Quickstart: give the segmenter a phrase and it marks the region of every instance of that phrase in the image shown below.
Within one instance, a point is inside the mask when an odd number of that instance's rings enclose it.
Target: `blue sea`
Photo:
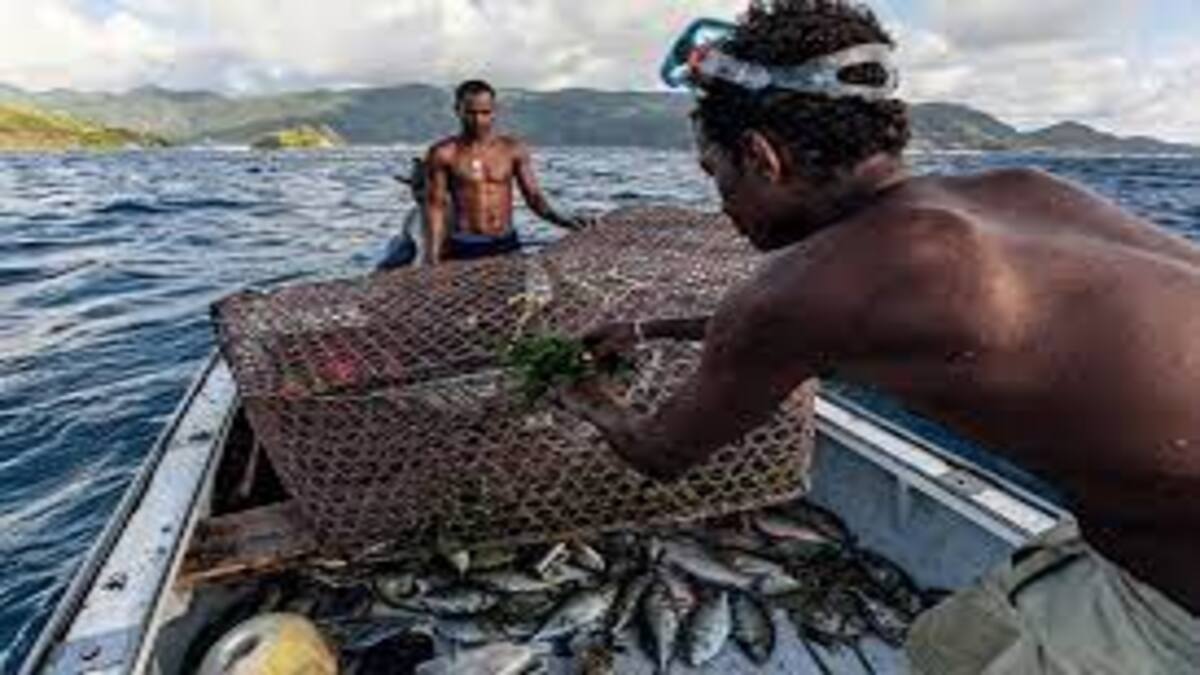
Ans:
[[[208,319],[209,303],[240,289],[365,272],[412,202],[389,176],[405,170],[416,149],[400,147],[313,153],[261,154],[229,150],[180,150],[118,154],[0,155],[0,674],[15,671],[61,592],[214,342]],[[714,209],[715,193],[689,153],[622,149],[542,149],[537,156],[541,181],[554,202],[568,208],[598,211],[633,204],[671,204]],[[1163,158],[1064,158],[966,154],[917,157],[919,171],[953,173],[1006,165],[1035,165],[1081,182],[1160,224],[1200,241],[1200,160]],[[527,241],[546,242],[560,235],[521,211],[519,224]]]

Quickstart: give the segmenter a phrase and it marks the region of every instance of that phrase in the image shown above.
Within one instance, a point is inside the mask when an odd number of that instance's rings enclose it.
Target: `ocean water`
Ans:
[[[404,169],[415,148],[386,148],[330,152],[262,154],[228,151],[176,151],[98,155],[0,155],[0,673],[14,672],[84,552],[88,549],[213,343],[208,318],[208,304],[241,288],[347,275],[365,271],[412,202],[388,176]],[[664,203],[713,209],[716,195],[688,152],[590,149],[545,149],[537,153],[540,179],[554,202],[568,208],[602,210],[624,205]],[[1007,165],[1036,165],[1082,182],[1144,216],[1200,241],[1200,161],[1164,158],[1053,158],[1010,155],[941,155],[916,158],[919,171],[953,173]],[[545,243],[559,234],[520,211],[519,226],[527,240]]]

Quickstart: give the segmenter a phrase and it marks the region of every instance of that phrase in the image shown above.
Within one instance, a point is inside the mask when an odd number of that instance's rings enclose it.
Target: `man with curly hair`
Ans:
[[[700,100],[693,116],[701,165],[713,177],[733,225],[768,255],[752,280],[730,291],[711,318],[606,326],[589,337],[600,355],[621,351],[644,337],[705,339],[699,370],[655,414],[641,418],[621,408],[596,384],[563,392],[562,402],[597,425],[618,453],[638,470],[663,480],[678,476],[763,421],[800,385],[825,374],[877,387],[1003,454],[1062,488],[1078,518],[1024,547],[996,571],[922,616],[909,636],[909,655],[920,673],[1200,673],[1200,445],[1200,249],[1076,185],[1035,170],[1011,169],[961,176],[913,176],[901,157],[910,134],[906,105],[895,97],[897,74],[891,60],[892,39],[869,10],[842,0],[758,1],[717,40],[677,45],[674,76],[696,90]]]

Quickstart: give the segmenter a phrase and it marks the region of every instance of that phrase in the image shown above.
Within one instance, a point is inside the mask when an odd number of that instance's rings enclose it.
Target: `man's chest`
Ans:
[[[455,159],[452,168],[454,178],[461,184],[509,183],[512,179],[514,173],[512,158],[491,153],[464,153]]]

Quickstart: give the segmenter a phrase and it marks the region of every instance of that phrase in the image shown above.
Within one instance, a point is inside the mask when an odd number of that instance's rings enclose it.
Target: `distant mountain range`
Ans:
[[[17,103],[60,112],[95,123],[165,138],[175,143],[248,144],[265,135],[300,126],[329,127],[349,144],[425,143],[456,130],[450,90],[416,83],[392,87],[312,91],[269,96],[236,98],[203,91],[177,91],[147,86],[121,94],[90,93],[62,90],[35,93],[0,85],[0,103]],[[691,142],[689,127],[684,121],[691,104],[689,96],[675,93],[617,92],[570,89],[551,92],[508,90],[501,92],[503,126],[538,145],[688,147]],[[979,110],[957,104],[929,103],[913,105],[914,150],[1010,150],[1070,153],[1157,154],[1200,154],[1200,147],[1166,142],[1146,137],[1125,138],[1101,132],[1076,122],[1066,122],[1033,132],[1023,132]]]

